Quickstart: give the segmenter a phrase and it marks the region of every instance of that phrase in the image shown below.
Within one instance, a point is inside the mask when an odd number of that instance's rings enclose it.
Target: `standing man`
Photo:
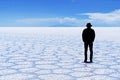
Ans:
[[[93,60],[92,61],[93,57],[93,44],[95,37],[95,33],[94,29],[90,28],[92,27],[91,23],[87,23],[86,26],[87,28],[84,29],[82,33],[82,39],[84,43],[84,61],[86,64],[87,60],[87,54],[88,48],[89,46],[90,54],[90,61],[92,64]]]

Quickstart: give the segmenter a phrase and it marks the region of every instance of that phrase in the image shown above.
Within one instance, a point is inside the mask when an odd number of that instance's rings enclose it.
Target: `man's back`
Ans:
[[[94,30],[90,28],[85,28],[87,29],[84,29],[82,34],[82,38],[84,42],[89,43],[93,42],[95,38],[95,31]]]

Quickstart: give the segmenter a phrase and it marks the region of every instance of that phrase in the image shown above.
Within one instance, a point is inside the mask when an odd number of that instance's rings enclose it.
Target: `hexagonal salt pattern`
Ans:
[[[1,32],[0,37],[0,80],[107,80],[120,80],[120,43],[118,42],[107,40],[97,40],[94,44],[94,58],[93,63],[83,63],[84,56],[83,55],[83,43],[82,43],[80,38],[80,34],[72,35],[60,35],[62,34],[54,35],[33,35],[13,34],[2,34]]]

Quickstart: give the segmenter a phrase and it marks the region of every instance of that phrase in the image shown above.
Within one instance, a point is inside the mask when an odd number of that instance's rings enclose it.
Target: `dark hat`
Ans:
[[[86,27],[87,26],[92,26],[91,23],[87,23]]]
[[[87,23],[86,27],[87,26],[92,26],[91,23]]]

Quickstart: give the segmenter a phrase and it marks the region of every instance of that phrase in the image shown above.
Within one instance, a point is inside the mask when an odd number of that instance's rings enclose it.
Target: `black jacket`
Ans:
[[[94,42],[95,36],[95,31],[94,30],[90,28],[87,28],[83,30],[82,34],[82,38],[83,42],[87,43],[91,43]]]

